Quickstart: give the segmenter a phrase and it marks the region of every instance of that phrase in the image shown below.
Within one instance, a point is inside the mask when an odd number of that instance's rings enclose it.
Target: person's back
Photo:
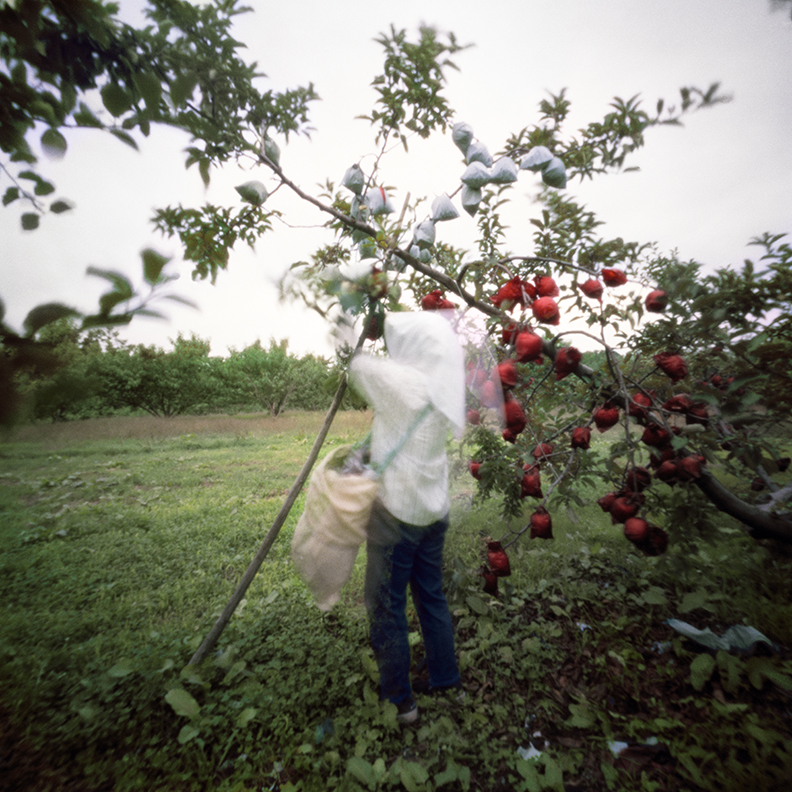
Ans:
[[[446,440],[449,429],[460,435],[464,428],[463,354],[449,321],[436,312],[389,314],[384,329],[389,358],[356,357],[350,368],[352,379],[376,411],[372,429],[372,463],[381,464],[399,447],[399,452],[389,461],[381,479],[380,495],[368,529],[366,584],[366,602],[371,625],[371,636],[380,671],[381,696],[397,705],[401,722],[411,722],[418,716],[409,679],[410,653],[406,615],[406,589],[409,584],[419,617],[426,650],[430,689],[444,689],[461,684],[454,654],[452,622],[442,587],[442,550],[448,523],[448,470]]]

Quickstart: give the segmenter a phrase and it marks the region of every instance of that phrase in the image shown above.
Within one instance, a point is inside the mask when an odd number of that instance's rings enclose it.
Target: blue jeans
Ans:
[[[424,642],[430,685],[437,687],[457,684],[460,680],[455,655],[452,620],[442,586],[442,555],[448,516],[424,528],[401,523],[380,504],[376,502],[369,527],[365,589],[365,600],[370,622],[370,635],[380,674],[381,697],[397,704],[412,695],[409,677],[410,655],[406,609],[408,584],[419,619]]]

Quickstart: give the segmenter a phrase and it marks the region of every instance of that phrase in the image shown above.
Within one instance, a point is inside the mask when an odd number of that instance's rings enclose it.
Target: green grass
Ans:
[[[581,505],[554,511],[553,541],[521,539],[509,550],[513,575],[500,580],[500,598],[485,596],[478,571],[485,558],[485,539],[507,534],[497,502],[477,503],[464,448],[453,450],[452,519],[446,550],[449,599],[457,627],[457,651],[467,694],[464,703],[421,698],[419,726],[403,730],[395,724],[393,708],[380,705],[362,601],[364,551],[337,607],[329,614],[320,613],[291,567],[288,544],[302,505],[297,504],[213,655],[198,669],[185,666],[232,593],[270,525],[309,450],[323,416],[293,413],[276,420],[255,416],[115,420],[22,428],[0,445],[0,715],[11,765],[6,777],[25,789],[210,789],[214,790],[501,789],[578,789],[784,789],[792,771],[792,663],[783,656],[708,655],[680,637],[664,622],[672,616],[721,633],[731,624],[751,624],[785,648],[792,645],[792,565],[725,522],[699,543],[691,526],[680,526],[666,557],[641,557],[595,505],[597,485],[578,487]],[[370,417],[349,412],[338,416],[325,449],[364,436]],[[614,756],[607,743],[614,740],[644,744],[632,762]],[[422,653],[415,615],[411,612],[417,665]],[[531,741],[542,751],[538,759],[522,758]],[[684,515],[686,494],[679,492],[678,512]]]

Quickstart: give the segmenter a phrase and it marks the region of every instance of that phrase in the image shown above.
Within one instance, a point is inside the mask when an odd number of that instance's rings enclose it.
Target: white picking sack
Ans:
[[[374,472],[346,473],[341,470],[353,446],[344,445],[329,452],[311,475],[304,510],[295,528],[291,548],[291,556],[296,570],[315,598],[319,609],[327,612],[340,598],[340,592],[351,575],[360,545],[366,540],[366,530],[380,484]]]

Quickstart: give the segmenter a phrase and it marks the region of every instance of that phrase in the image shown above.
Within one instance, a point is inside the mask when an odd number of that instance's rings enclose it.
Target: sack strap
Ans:
[[[432,403],[430,401],[416,417],[405,435],[397,445],[389,453],[380,465],[371,464],[371,466],[380,477],[383,473],[397,455],[420,424],[433,409]]]

